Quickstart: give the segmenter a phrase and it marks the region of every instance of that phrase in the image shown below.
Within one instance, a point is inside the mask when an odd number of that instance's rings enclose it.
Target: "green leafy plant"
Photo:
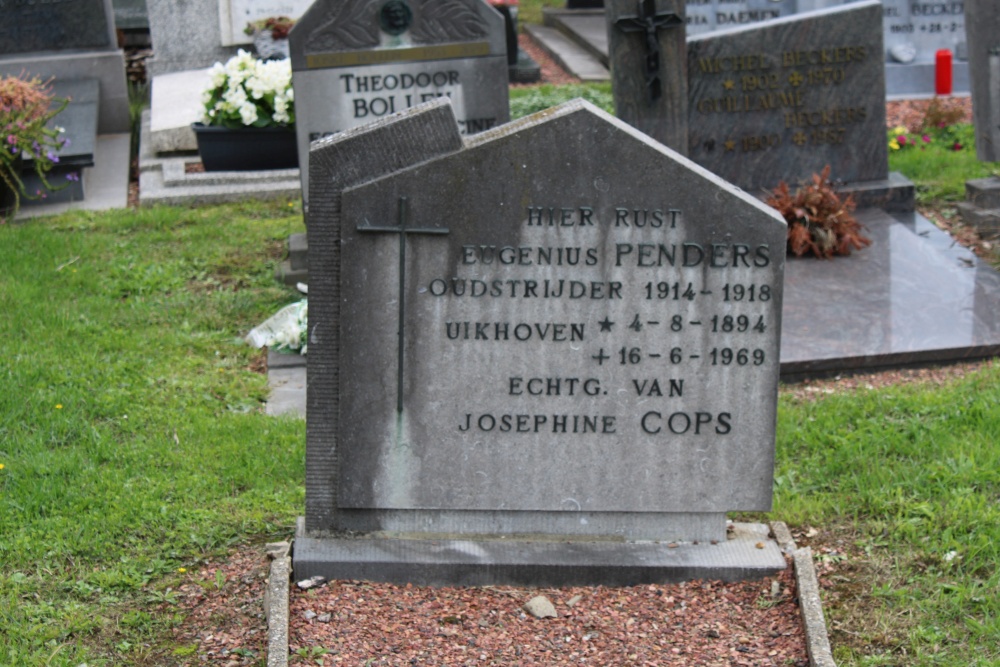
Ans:
[[[22,196],[31,199],[45,198],[47,192],[39,190],[34,193],[27,192],[20,175],[24,156],[30,157],[35,172],[44,186],[49,190],[56,190],[69,184],[51,185],[46,176],[59,160],[57,152],[67,144],[68,140],[61,136],[64,130],[58,127],[50,127],[49,123],[67,106],[68,100],[55,98],[48,82],[23,74],[17,77],[9,76],[0,78],[0,129],[2,133],[2,146],[0,150],[0,178],[14,194],[14,202],[10,217],[18,211]],[[74,171],[66,177],[77,181],[79,176]]]
[[[262,61],[242,49],[225,64],[216,63],[210,71],[211,84],[203,93],[204,115],[203,122],[207,125],[232,128],[251,127],[294,127],[295,119],[290,60]]]
[[[835,190],[829,178],[830,167],[826,165],[821,174],[814,174],[811,182],[799,187],[793,195],[787,183],[782,181],[772,192],[766,203],[779,211],[788,223],[788,251],[798,256],[811,253],[818,257],[829,258],[838,255],[849,255],[852,249],[861,250],[872,242],[862,234],[860,224],[853,215],[855,204],[852,195],[842,199]]]

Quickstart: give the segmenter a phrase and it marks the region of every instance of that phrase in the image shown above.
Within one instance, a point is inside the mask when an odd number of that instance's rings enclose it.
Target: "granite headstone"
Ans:
[[[367,123],[438,96],[448,96],[452,100],[463,134],[473,134],[504,123],[509,119],[508,81],[505,24],[501,15],[483,0],[390,0],[381,3],[368,0],[316,0],[291,32],[290,43],[296,111],[296,128],[304,194],[308,194],[308,168],[309,144],[313,140]]]
[[[989,162],[1000,161],[1000,3],[995,0],[966,0],[968,20],[966,28],[968,43],[977,156],[980,160]]]
[[[53,3],[31,2],[6,2],[2,4],[3,18],[0,22],[0,56],[54,50],[106,48],[114,46],[114,25],[110,23],[105,0],[71,0],[64,2]]]
[[[95,93],[98,106],[98,133],[105,134],[128,132],[130,127],[125,74],[124,54],[117,46],[111,0],[65,0],[61,2],[3,2],[3,19],[0,23],[0,75],[27,75],[60,82],[90,80]]]
[[[888,177],[887,149],[885,139],[885,106],[880,3],[870,0],[774,20],[768,23],[692,37],[688,42],[689,93],[689,157],[734,184],[755,193],[784,181],[794,185],[831,165],[831,178],[847,182],[880,181]]]
[[[699,34],[713,30],[735,27],[768,21],[792,14],[796,9],[796,0],[686,0],[686,26],[688,35]]]
[[[714,573],[723,578],[752,576],[756,557],[782,568],[776,547],[727,540],[726,511],[771,508],[785,226],[774,210],[620,121],[580,99],[463,140],[448,101],[441,99],[314,143],[310,164],[310,353],[308,359],[306,516],[296,544],[297,573],[444,583],[638,582],[707,575],[688,558],[733,559]]]

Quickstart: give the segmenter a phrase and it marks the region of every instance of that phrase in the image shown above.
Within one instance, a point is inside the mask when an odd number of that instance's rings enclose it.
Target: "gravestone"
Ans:
[[[682,0],[608,0],[605,12],[616,116],[682,154],[687,154],[687,76],[685,54],[684,6]]]
[[[130,125],[124,55],[117,46],[111,0],[67,0],[59,3],[23,2],[6,3],[0,30],[0,76],[35,77],[50,84],[54,96],[71,101],[50,124],[64,127],[67,144],[58,151],[59,161],[48,174],[49,183],[62,189],[45,192],[45,184],[36,175],[31,157],[25,157],[22,175],[25,190],[30,193],[45,193],[41,199],[22,199],[26,208],[88,200],[87,189],[98,191],[99,196],[89,198],[87,207],[108,208],[125,205],[127,200],[128,136]],[[97,166],[97,154],[105,154],[103,164]]]
[[[988,162],[1000,161],[1000,4],[995,0],[967,0],[968,23],[966,27],[970,65],[977,155],[980,160]]]
[[[686,0],[686,26],[688,35],[699,34],[714,30],[735,27],[768,21],[795,13],[796,0]]]
[[[67,0],[59,3],[23,2],[5,3],[0,30],[0,75],[34,75],[46,81],[52,79],[63,81],[87,79],[93,81],[99,95],[98,133],[106,134],[129,131],[128,99],[125,78],[124,54],[116,45],[111,0]]]
[[[850,184],[868,183],[858,192],[866,204],[868,195],[878,195],[878,204],[912,208],[912,186],[903,179],[890,182],[885,134],[885,104],[880,3],[870,0],[779,19],[763,24],[697,36],[688,40],[689,102],[689,157],[734,184],[755,194],[785,181],[794,186],[830,164],[831,178]]]
[[[314,143],[311,157],[310,268],[310,336],[308,356],[306,514],[295,545],[296,575],[380,579],[421,583],[623,584],[710,576],[731,579],[770,574],[784,566],[781,553],[759,528],[727,532],[727,510],[768,510],[771,504],[786,224],[772,209],[585,101],[577,100],[463,140],[449,100],[440,99]]]
[[[186,0],[181,1],[155,0],[147,3],[148,18],[151,41],[154,46],[154,55],[146,62],[148,75],[153,81],[154,92],[156,87],[155,77],[162,74],[207,68],[218,62],[224,62],[237,53],[238,45],[224,45],[222,39],[221,0]]]
[[[438,96],[448,96],[453,102],[463,134],[472,134],[502,124],[509,119],[508,81],[505,25],[502,16],[482,0],[391,0],[375,3],[365,0],[316,0],[289,35],[296,109],[296,129],[304,195],[308,193],[310,141],[367,123]]]
[[[218,0],[221,32],[221,44],[226,45],[247,44],[251,42],[251,38],[244,31],[248,23],[271,17],[282,16],[298,19],[308,10],[312,0]]]
[[[931,94],[935,93],[936,55],[938,50],[947,49],[953,53],[953,91],[968,91],[970,82],[965,35],[965,1],[948,0],[927,2],[912,2],[908,0],[885,0],[883,7],[883,29],[886,57],[886,82],[888,94],[896,96]]]

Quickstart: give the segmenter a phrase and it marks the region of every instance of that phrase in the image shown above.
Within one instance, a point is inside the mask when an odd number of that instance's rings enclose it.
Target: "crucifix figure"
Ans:
[[[397,413],[401,414],[403,409],[404,350],[405,346],[404,332],[405,328],[405,280],[406,238],[408,234],[421,234],[444,235],[450,233],[448,228],[407,227],[407,197],[400,197],[398,205],[398,223],[397,227],[371,226],[366,219],[366,225],[359,225],[355,228],[358,232],[375,233],[398,233],[399,241],[398,313],[398,354],[397,377]]]
[[[650,103],[657,101],[662,95],[662,85],[660,75],[660,49],[658,33],[662,29],[675,27],[683,24],[682,18],[675,13],[656,13],[656,0],[637,0],[639,14],[623,16],[615,22],[615,26],[623,32],[644,32],[646,44],[646,58],[645,67],[646,85]]]

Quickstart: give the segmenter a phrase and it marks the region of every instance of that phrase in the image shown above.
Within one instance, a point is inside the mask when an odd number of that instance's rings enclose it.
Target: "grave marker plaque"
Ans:
[[[472,134],[500,125],[509,119],[508,84],[505,26],[502,16],[482,0],[387,0],[379,3],[366,0],[316,0],[293,30],[290,39],[296,109],[296,125],[304,194],[308,192],[308,150],[312,140],[368,123],[438,96],[447,96],[452,100],[463,134]]]
[[[889,171],[885,136],[884,75],[880,2],[867,1],[778,19],[767,24],[693,37],[688,42],[689,92],[689,154],[692,159],[736,185],[753,192],[773,187],[783,180],[793,185],[830,165],[832,179],[849,182],[886,180]]]
[[[392,535],[497,538],[533,535],[585,545],[608,539],[725,542],[727,510],[769,510],[771,499],[785,225],[773,210],[623,123],[580,100],[461,141],[447,103],[430,104],[386,122],[349,131],[314,146],[310,262],[309,429],[306,530],[314,534],[349,531]],[[429,147],[423,157],[408,148],[411,164],[405,167],[393,147],[411,146],[408,137]],[[378,173],[385,158],[394,164]]]

